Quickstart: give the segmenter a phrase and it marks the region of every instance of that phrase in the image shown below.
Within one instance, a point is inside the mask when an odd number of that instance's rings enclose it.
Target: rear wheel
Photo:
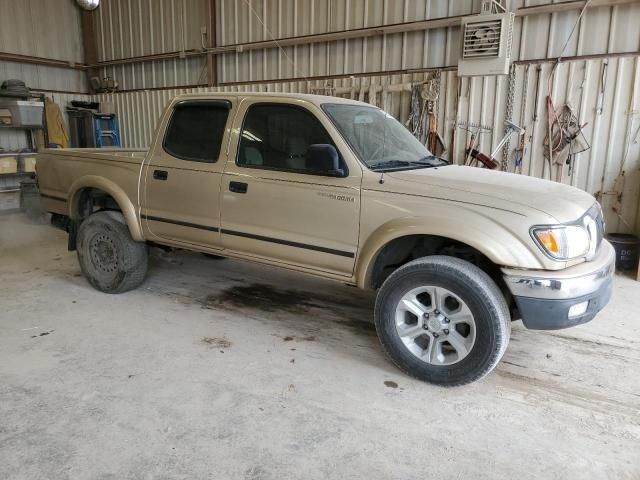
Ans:
[[[383,347],[396,365],[411,376],[427,382],[445,386],[454,386],[469,383],[482,377],[492,370],[505,352],[510,334],[510,315],[504,298],[495,282],[484,272],[473,264],[456,258],[444,256],[433,256],[416,260],[398,268],[383,284],[376,299],[375,318],[376,328]]]
[[[147,247],[145,243],[134,241],[131,237],[127,226],[122,216],[119,212],[104,211],[93,214],[81,223],[78,231],[77,244],[77,253],[82,272],[92,286],[98,290],[107,293],[122,293],[138,287],[143,281],[147,271],[148,257]]]

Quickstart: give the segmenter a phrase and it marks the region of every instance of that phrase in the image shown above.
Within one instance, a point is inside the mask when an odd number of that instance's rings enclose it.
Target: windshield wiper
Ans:
[[[389,161],[379,162],[369,168],[374,171],[383,171],[388,169],[392,169],[401,168],[399,169],[410,167],[412,164],[412,162],[400,160],[387,160]]]
[[[396,160],[390,160],[378,163],[374,166],[370,166],[371,170],[376,171],[403,170],[415,168],[430,168],[443,165],[447,163],[437,157],[431,155],[416,161]],[[436,159],[438,163],[431,162]]]
[[[416,162],[424,163],[429,162],[430,167],[431,166],[437,166],[448,165],[447,161],[432,154],[427,156],[423,157],[419,160]]]

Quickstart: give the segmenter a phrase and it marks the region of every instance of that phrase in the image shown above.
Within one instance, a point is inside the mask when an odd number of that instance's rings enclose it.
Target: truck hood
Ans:
[[[450,165],[451,166],[394,172],[384,174],[385,181],[380,190],[396,193],[442,198],[515,211],[521,213],[534,209],[552,217],[559,223],[570,222],[580,218],[595,202],[594,197],[583,191],[571,186],[527,176],[473,167]]]

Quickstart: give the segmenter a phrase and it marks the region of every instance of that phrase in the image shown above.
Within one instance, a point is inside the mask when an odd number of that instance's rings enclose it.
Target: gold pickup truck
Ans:
[[[43,203],[54,224],[69,231],[69,249],[76,249],[83,274],[94,287],[106,293],[121,293],[141,285],[146,274],[148,245],[154,244],[255,261],[378,291],[374,317],[381,345],[399,368],[418,379],[445,386],[461,385],[481,378],[495,367],[508,345],[511,321],[520,318],[529,329],[558,329],[590,321],[607,303],[611,294],[615,251],[603,238],[604,226],[601,208],[591,195],[569,186],[518,175],[453,165],[435,157],[398,122],[382,110],[363,103],[333,97],[292,94],[210,93],[178,96],[166,107],[149,151],[121,149],[52,149],[38,155],[37,177]]]

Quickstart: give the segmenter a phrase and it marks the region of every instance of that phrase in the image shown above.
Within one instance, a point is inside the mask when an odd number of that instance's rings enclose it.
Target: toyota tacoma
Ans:
[[[560,329],[591,321],[610,299],[614,266],[614,250],[605,239],[602,209],[591,195],[569,186],[525,176],[449,164],[433,155],[389,114],[370,105],[346,99],[298,94],[207,93],[182,95],[172,100],[160,119],[155,136],[148,151],[125,149],[50,149],[38,154],[37,177],[42,201],[54,224],[69,231],[69,250],[76,250],[83,275],[94,288],[107,293],[121,293],[135,288],[145,280],[149,245],[179,248],[285,268],[376,291],[374,321],[381,344],[394,363],[406,373],[424,381],[449,386],[465,384],[481,378],[495,367],[507,348],[512,320],[521,319],[528,329]]]

